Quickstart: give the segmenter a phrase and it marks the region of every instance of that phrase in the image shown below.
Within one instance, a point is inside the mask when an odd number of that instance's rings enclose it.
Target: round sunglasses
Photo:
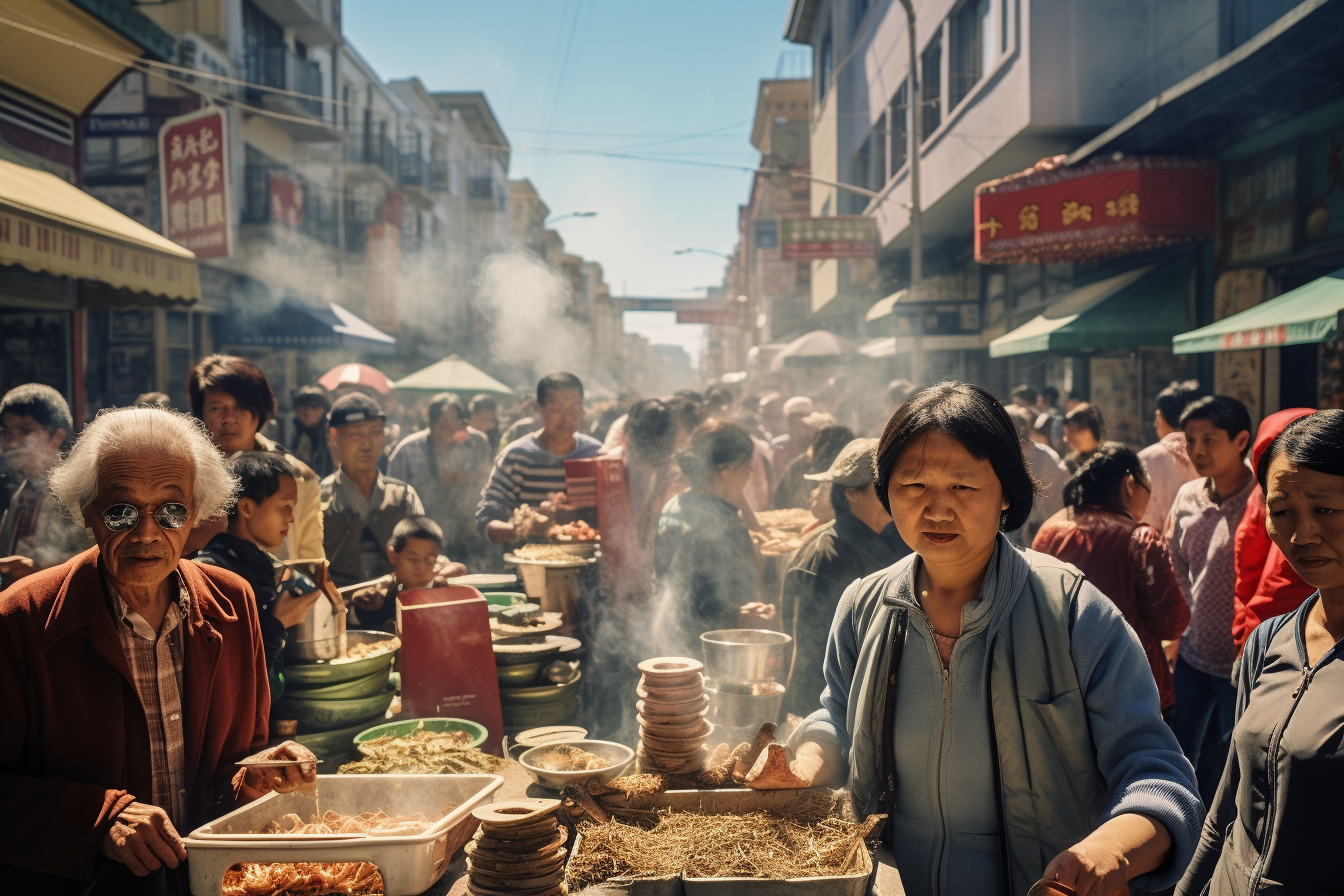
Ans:
[[[137,525],[140,517],[140,511],[135,505],[122,503],[114,505],[104,510],[102,515],[105,526],[109,531],[116,532],[129,531]],[[164,504],[152,512],[153,518],[161,528],[177,530],[185,526],[189,518],[189,510],[185,504],[173,502]]]

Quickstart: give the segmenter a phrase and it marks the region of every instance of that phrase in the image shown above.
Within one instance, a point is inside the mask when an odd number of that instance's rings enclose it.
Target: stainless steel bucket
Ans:
[[[782,685],[778,685],[771,692],[754,696],[747,687],[744,693],[738,692],[729,685],[727,690],[713,682],[707,682],[706,688],[711,700],[710,717],[717,729],[723,729],[736,735],[749,729],[752,736],[764,722],[778,722],[785,692]]]
[[[720,682],[740,682],[787,681],[792,638],[782,632],[753,629],[732,629],[707,632],[701,635],[707,677]]]
[[[321,596],[312,606],[303,620],[289,629],[285,651],[286,658],[291,662],[302,663],[334,659],[342,654],[341,629],[330,601]]]

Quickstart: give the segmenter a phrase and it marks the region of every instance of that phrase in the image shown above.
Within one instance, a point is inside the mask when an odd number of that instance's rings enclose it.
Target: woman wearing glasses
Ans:
[[[266,746],[269,696],[257,611],[247,585],[231,573],[180,559],[188,536],[197,521],[220,514],[232,501],[236,484],[200,423],[173,411],[141,407],[104,412],[88,426],[50,479],[51,491],[68,513],[90,529],[98,545],[59,566],[31,575],[0,594],[0,713],[7,730],[0,742],[0,879],[17,892],[186,892],[179,876],[186,856],[179,834],[271,789],[292,790],[315,775],[311,752],[291,742],[272,750],[274,757],[308,762],[234,776],[235,762]]]

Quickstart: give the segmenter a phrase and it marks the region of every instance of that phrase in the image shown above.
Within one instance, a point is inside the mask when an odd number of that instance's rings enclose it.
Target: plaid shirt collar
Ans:
[[[149,627],[147,622],[121,596],[107,572],[100,564],[100,571],[114,622],[119,628],[123,623],[141,637],[152,641],[157,639],[157,634]],[[164,622],[171,627],[185,619],[195,623],[199,622],[199,611],[193,613],[193,603],[183,577],[177,569],[170,576],[177,588],[177,599],[170,603]]]

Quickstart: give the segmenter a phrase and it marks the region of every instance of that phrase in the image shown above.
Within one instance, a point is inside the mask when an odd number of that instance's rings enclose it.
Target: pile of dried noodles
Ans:
[[[578,852],[569,863],[567,880],[570,890],[613,879],[649,879],[681,875],[685,878],[741,877],[776,880],[852,874],[865,870],[866,839],[885,817],[873,816],[860,824],[832,816],[806,822],[762,812],[739,815],[705,815],[681,812],[660,813],[654,826],[647,828],[614,819],[604,824],[582,823],[578,829],[582,839]]]
[[[359,748],[366,758],[341,766],[338,773],[343,774],[462,774],[495,773],[506,765],[506,761],[470,746],[471,736],[461,731],[429,731],[422,728],[407,736],[385,735],[360,744]]]
[[[316,896],[320,894],[338,894],[342,896],[382,896],[384,889],[383,881],[374,864],[359,862],[341,863],[241,863],[225,873],[222,888],[222,896]]]
[[[432,822],[421,814],[397,816],[392,816],[381,810],[371,813],[362,813],[356,816],[346,816],[330,810],[319,816],[314,815],[308,823],[292,812],[277,821],[269,823],[257,834],[365,834],[373,836],[396,836],[418,834],[429,828]]]

